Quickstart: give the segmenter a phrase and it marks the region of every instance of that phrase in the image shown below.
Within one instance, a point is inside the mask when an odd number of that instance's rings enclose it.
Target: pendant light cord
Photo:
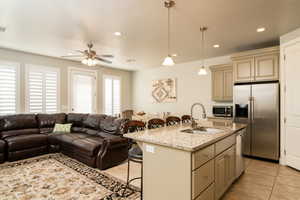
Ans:
[[[170,56],[170,7],[168,7],[168,56]]]
[[[202,36],[202,46],[201,50],[202,58],[202,67],[204,67],[204,60],[205,56],[204,47],[205,43],[204,45],[204,31],[206,30],[202,29],[201,28]]]

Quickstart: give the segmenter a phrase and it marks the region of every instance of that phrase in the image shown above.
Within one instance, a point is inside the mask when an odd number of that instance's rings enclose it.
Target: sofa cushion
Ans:
[[[88,115],[88,114],[73,113],[69,113],[67,116],[67,123],[72,123],[73,127],[83,127],[83,121],[85,121],[87,119]]]
[[[5,151],[6,145],[5,141],[1,140],[0,141],[0,154],[4,153]]]
[[[52,134],[48,135],[48,140],[49,144],[56,145],[71,145],[74,140],[80,139],[88,137],[88,135],[83,133],[54,133],[56,134]]]
[[[0,133],[0,138],[4,139],[8,137],[12,137],[21,135],[25,135],[38,134],[40,133],[40,130],[37,128],[32,128],[30,129],[24,129],[14,130],[4,131]]]
[[[100,126],[100,130],[106,133],[112,134],[114,135],[118,135],[123,133],[121,133],[122,125],[123,127],[127,119],[119,119],[115,117],[114,117],[109,116],[102,120],[101,119]]]
[[[99,130],[100,126],[101,119],[102,120],[104,119],[108,116],[100,114],[98,115],[94,115],[94,114],[92,115],[88,115],[88,116],[83,122],[84,127],[96,130]]]
[[[59,113],[57,114],[37,114],[37,117],[39,128],[53,128],[56,123],[60,124],[64,124],[66,121],[66,114],[64,113]]]
[[[72,133],[84,133],[90,135],[97,135],[99,131],[97,130],[92,129],[88,128],[78,127],[72,127],[71,130]]]
[[[37,117],[33,114],[20,114],[16,115],[9,115],[4,117],[0,119],[1,128],[2,126],[2,131],[14,130],[23,129],[38,128],[38,124],[36,118]]]
[[[25,149],[38,147],[47,145],[47,135],[41,134],[33,134],[31,135],[21,135],[13,137],[7,137],[5,140],[7,144],[8,150],[9,152],[14,151],[21,150]]]
[[[89,156],[93,156],[97,154],[100,148],[103,143],[104,139],[96,136],[88,136],[90,137],[79,139],[77,139],[73,141],[72,146],[74,146],[74,150],[76,151],[80,151],[80,152]]]

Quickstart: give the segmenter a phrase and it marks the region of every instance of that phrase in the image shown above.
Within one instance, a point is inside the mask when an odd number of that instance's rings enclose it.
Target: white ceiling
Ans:
[[[86,49],[86,42],[93,41],[99,54],[115,54],[111,67],[133,70],[137,70],[160,66],[167,53],[167,36],[166,32],[167,10],[163,6],[163,0],[37,0],[0,0],[0,25],[7,28],[6,32],[0,32],[0,46],[45,55],[58,57],[69,53],[77,49]],[[207,57],[226,55],[234,52],[278,44],[279,36],[300,27],[300,0],[176,0],[176,6],[171,12],[172,28],[172,52],[179,55],[174,62],[181,63],[200,59],[200,34],[199,29],[200,25],[206,25],[209,29],[206,36],[207,40]],[[255,32],[257,27],[266,27],[266,31],[262,33]],[[216,49],[212,48],[212,44],[220,44],[222,48]],[[117,31],[122,32],[123,36],[117,37],[113,33]],[[136,59],[135,63],[127,63],[126,59]]]

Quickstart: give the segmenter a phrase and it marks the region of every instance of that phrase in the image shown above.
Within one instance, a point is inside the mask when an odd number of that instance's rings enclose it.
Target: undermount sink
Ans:
[[[196,127],[198,128],[191,129],[187,129],[181,130],[181,132],[193,134],[216,134],[221,132],[224,130],[214,128],[202,127]]]

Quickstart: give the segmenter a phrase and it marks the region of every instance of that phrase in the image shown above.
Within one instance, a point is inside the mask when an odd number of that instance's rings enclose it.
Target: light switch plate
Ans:
[[[155,147],[150,145],[146,145],[145,147],[146,151],[147,152],[151,153],[155,153]]]

